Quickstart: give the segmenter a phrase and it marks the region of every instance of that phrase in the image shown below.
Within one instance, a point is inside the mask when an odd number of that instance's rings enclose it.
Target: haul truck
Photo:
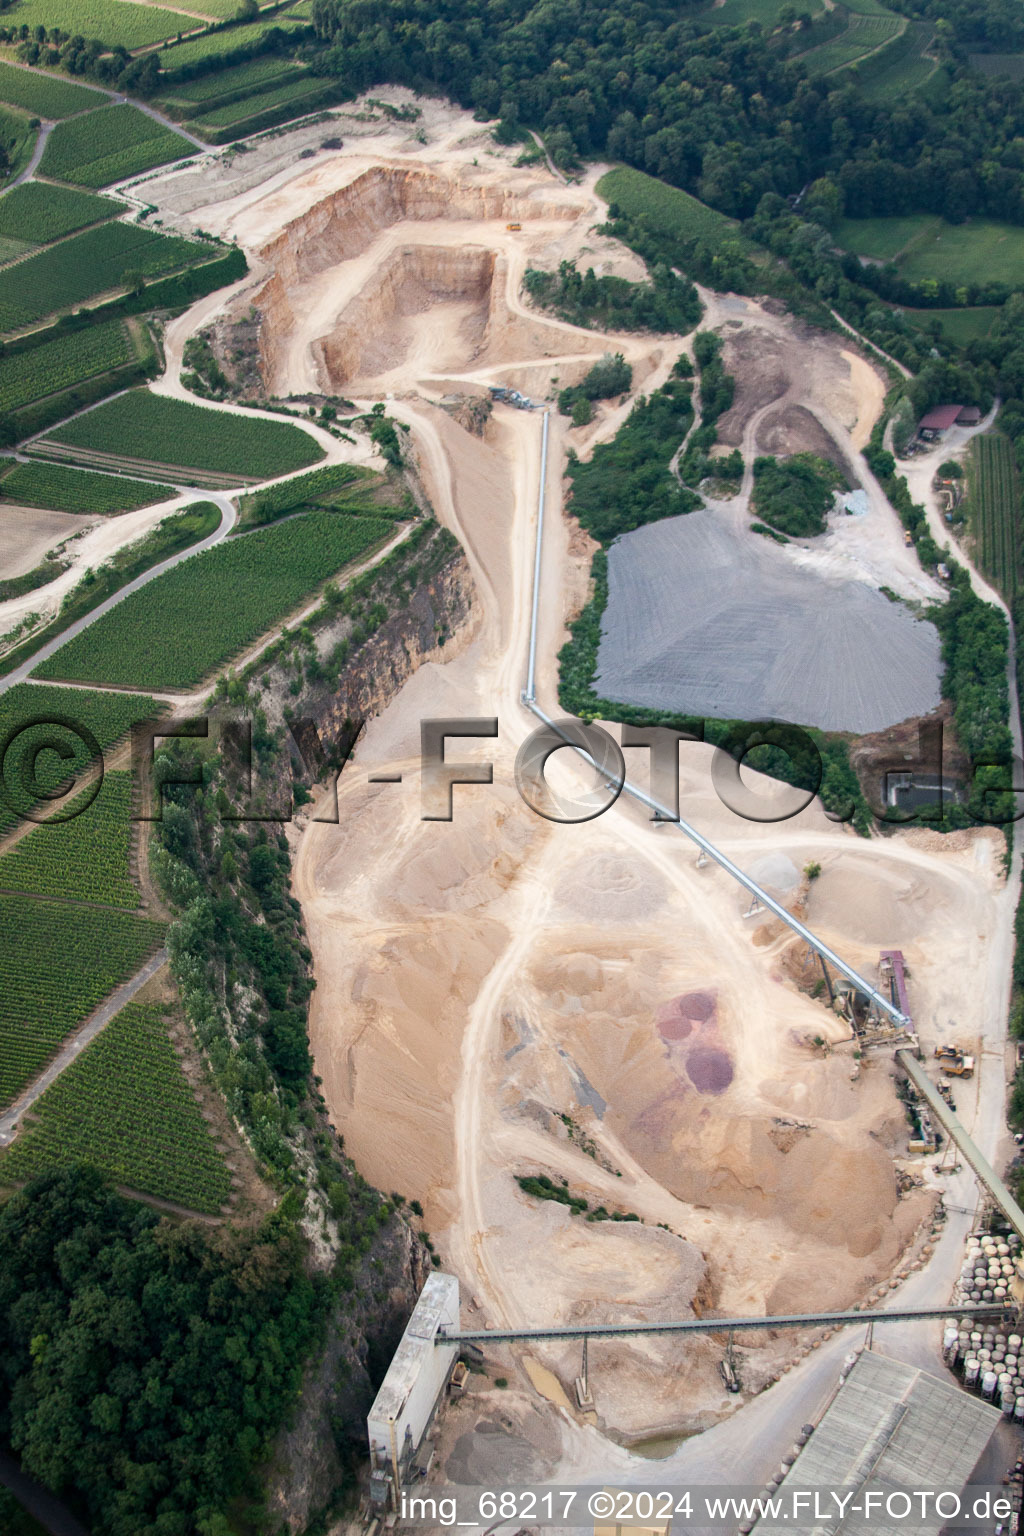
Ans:
[[[956,1044],[935,1047],[934,1055],[942,1064],[942,1070],[952,1076],[965,1077],[972,1077],[974,1073],[975,1063],[974,1057],[966,1053]]]

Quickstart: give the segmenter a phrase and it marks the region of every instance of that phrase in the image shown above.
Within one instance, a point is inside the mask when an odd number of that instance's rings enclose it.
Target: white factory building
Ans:
[[[435,1344],[439,1330],[458,1330],[460,1319],[459,1283],[456,1276],[437,1272],[429,1274],[367,1419],[371,1467],[371,1497],[379,1508],[391,1495],[397,1505],[401,1490],[442,1397],[458,1357],[458,1345]]]

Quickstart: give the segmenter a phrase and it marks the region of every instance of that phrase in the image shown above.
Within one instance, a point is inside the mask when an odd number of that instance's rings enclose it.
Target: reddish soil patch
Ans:
[[[712,1095],[719,1095],[729,1087],[733,1079],[734,1071],[731,1059],[726,1052],[712,1048],[695,1047],[688,1055],[686,1065],[688,1075],[700,1093]]]
[[[716,1010],[717,1003],[715,993],[708,991],[698,991],[685,994],[676,1000],[678,1011],[682,1017],[697,1022],[706,1022],[712,1018]]]
[[[692,1033],[693,1025],[690,1021],[677,1015],[673,1015],[659,1023],[659,1033],[663,1039],[672,1041],[685,1039]]]

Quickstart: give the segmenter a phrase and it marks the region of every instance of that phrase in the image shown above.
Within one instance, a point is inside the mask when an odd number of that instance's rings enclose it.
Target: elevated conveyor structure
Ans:
[[[920,1063],[909,1049],[901,1048],[896,1051],[895,1058],[928,1105],[931,1112],[958,1146],[963,1156],[1015,1232],[1024,1240],[1024,1214],[1007,1187],[981,1152],[954,1111],[942,1097]]]
[[[901,1029],[912,1030],[912,1021],[890,997],[871,984],[694,827],[626,779],[620,791],[657,813],[665,825],[674,826],[801,938],[810,948],[850,981]],[[520,701],[540,721],[560,735],[564,735],[557,724],[536,703],[536,654],[542,568],[548,450],[549,411],[545,410],[542,421],[541,465],[538,498],[536,546],[528,663],[526,679]],[[587,751],[565,736],[566,744],[595,769],[599,766]]]
[[[435,1345],[496,1343],[665,1334],[713,1334],[788,1328],[879,1324],[941,1318],[954,1315],[959,1318],[989,1318],[1013,1313],[1004,1302],[956,1308],[950,1304],[940,1307],[891,1309],[881,1311],[859,1310],[746,1317],[703,1317],[665,1322],[645,1322],[598,1324],[566,1324],[549,1327],[498,1330],[442,1331],[434,1339]]]

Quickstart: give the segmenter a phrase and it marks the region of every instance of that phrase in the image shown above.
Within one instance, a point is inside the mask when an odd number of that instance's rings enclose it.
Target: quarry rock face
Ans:
[[[323,1349],[309,1362],[292,1425],[282,1432],[275,1446],[266,1494],[268,1512],[291,1533],[302,1532],[345,1483],[353,1449],[365,1454],[366,1417],[430,1269],[429,1253],[403,1220],[393,1217],[365,1258],[353,1289],[334,1304]],[[354,1310],[352,1297],[361,1298]]]
[[[299,323],[296,294],[320,275],[366,251],[383,232],[403,223],[411,231],[408,243],[388,253],[379,270],[347,307],[341,334],[322,337],[313,353],[332,386],[383,371],[393,359],[384,355],[395,344],[394,323],[431,305],[457,302],[468,307],[462,322],[470,332],[464,339],[468,352],[482,345],[495,305],[505,317],[503,294],[505,259],[482,247],[432,246],[427,229],[421,245],[413,234],[413,226],[467,221],[543,219],[575,220],[580,210],[550,197],[536,197],[421,170],[376,165],[318,203],[259,251],[271,274],[253,299],[263,317],[259,335],[260,363],[267,388],[272,390],[281,365],[282,347]]]

